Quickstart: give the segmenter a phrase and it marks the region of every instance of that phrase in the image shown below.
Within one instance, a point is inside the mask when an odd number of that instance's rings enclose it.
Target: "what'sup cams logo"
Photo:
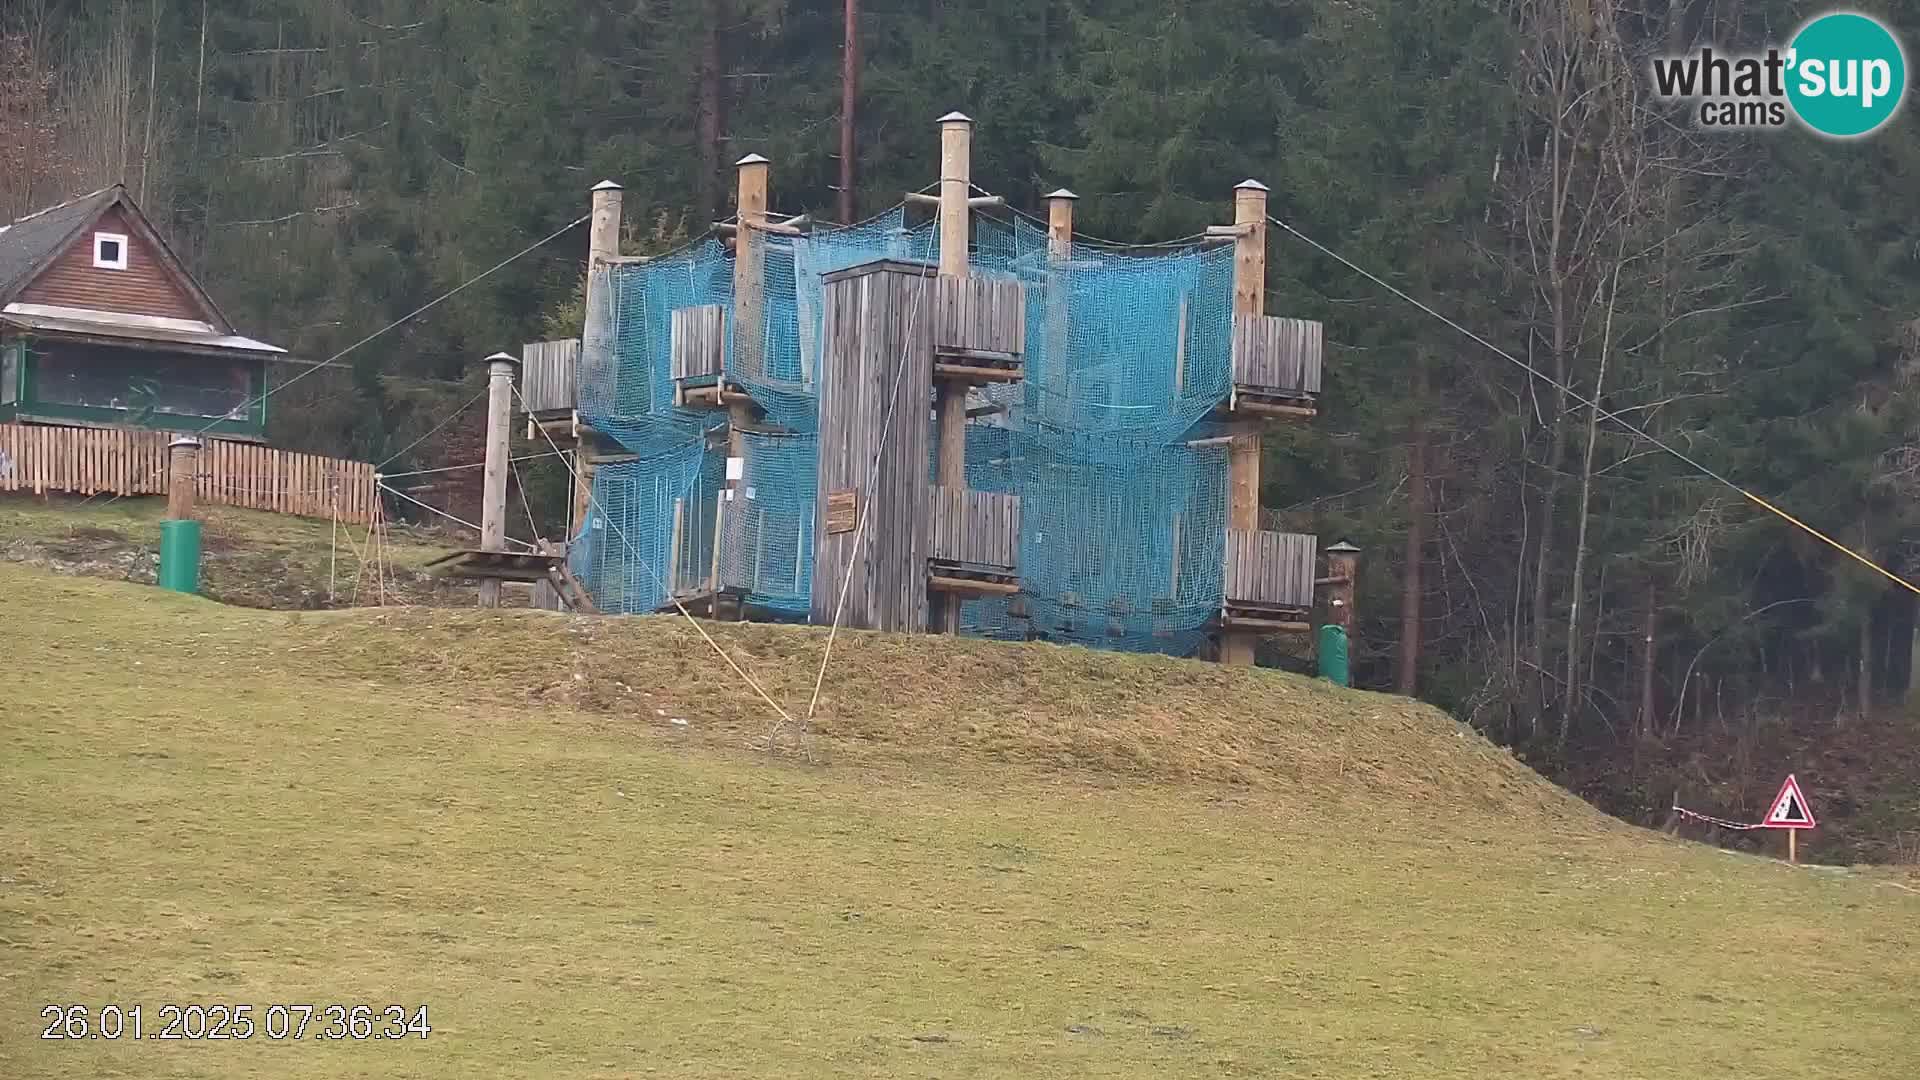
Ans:
[[[1785,127],[1795,118],[1814,133],[1833,138],[1851,138],[1877,131],[1897,114],[1907,90],[1907,66],[1901,43],[1884,24],[1868,16],[1844,11],[1819,16],[1802,26],[1785,49],[1770,47],[1760,54],[1728,53],[1708,47],[1687,55],[1655,58],[1652,65],[1653,87],[1659,97],[1685,104],[1695,123],[1703,129],[1743,130]]]

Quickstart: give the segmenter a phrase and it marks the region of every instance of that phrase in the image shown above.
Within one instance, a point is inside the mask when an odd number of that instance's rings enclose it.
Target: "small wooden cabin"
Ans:
[[[266,364],[284,349],[240,335],[170,249],[120,184],[26,216],[0,229],[0,420],[73,426],[204,430],[228,439],[264,440]]]

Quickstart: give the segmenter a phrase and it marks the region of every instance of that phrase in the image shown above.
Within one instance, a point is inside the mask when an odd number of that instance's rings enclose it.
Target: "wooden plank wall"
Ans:
[[[122,428],[89,428],[0,423],[0,491],[58,492],[83,495],[162,495],[167,491],[170,433]],[[377,502],[372,464],[286,451],[250,443],[203,438],[196,495],[199,502],[325,518],[337,513],[342,521],[370,522]]]
[[[577,339],[528,343],[523,345],[521,395],[528,410],[536,413],[573,410],[577,405],[577,372],[582,343]]]
[[[717,376],[723,371],[726,321],[724,309],[717,304],[675,309],[671,314],[671,377],[676,380]]]
[[[820,383],[818,492],[823,503],[836,492],[856,489],[866,521],[857,559],[849,561],[862,530],[828,532],[829,514],[815,514],[811,618],[816,625],[832,621],[845,579],[850,576],[843,626],[923,633],[927,625],[926,555],[928,531],[920,520],[927,506],[932,367],[931,320],[926,317],[931,267],[881,261],[824,276],[823,352]]]
[[[1020,502],[1017,496],[987,492],[936,487],[930,490],[930,540],[929,557],[933,559],[988,568],[1005,568],[1010,571],[1017,567],[1020,529]]]
[[[1227,606],[1243,605],[1306,610],[1312,608],[1316,537],[1309,535],[1278,532],[1228,529],[1224,564],[1224,595]]]
[[[1323,328],[1320,322],[1271,316],[1236,314],[1234,318],[1232,345],[1233,378],[1236,385],[1256,390],[1316,395],[1320,392],[1323,351]]]
[[[932,291],[933,341],[936,351],[953,350],[1019,355],[1024,353],[1025,302],[1023,288],[1018,282],[1003,279],[967,277],[963,278],[935,278]]]
[[[175,278],[162,261],[159,253],[145,241],[119,206],[103,215],[96,226],[81,233],[48,267],[15,298],[18,302],[66,306],[190,320],[207,320],[211,317]],[[94,237],[98,231],[128,236],[127,269],[115,270],[93,266]]]

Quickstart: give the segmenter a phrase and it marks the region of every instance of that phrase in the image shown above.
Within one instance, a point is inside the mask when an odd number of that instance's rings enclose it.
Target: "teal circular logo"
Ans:
[[[1835,13],[1817,17],[1805,25],[1789,44],[1787,98],[1797,116],[1814,131],[1831,137],[1848,138],[1870,133],[1886,123],[1900,107],[1906,89],[1907,71],[1902,48],[1890,31],[1875,19],[1855,13]]]

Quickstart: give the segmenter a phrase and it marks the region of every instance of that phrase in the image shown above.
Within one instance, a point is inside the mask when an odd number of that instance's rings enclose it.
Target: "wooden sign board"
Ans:
[[[851,532],[855,530],[858,518],[858,502],[856,489],[842,489],[829,492],[826,499],[825,532],[830,535]]]

